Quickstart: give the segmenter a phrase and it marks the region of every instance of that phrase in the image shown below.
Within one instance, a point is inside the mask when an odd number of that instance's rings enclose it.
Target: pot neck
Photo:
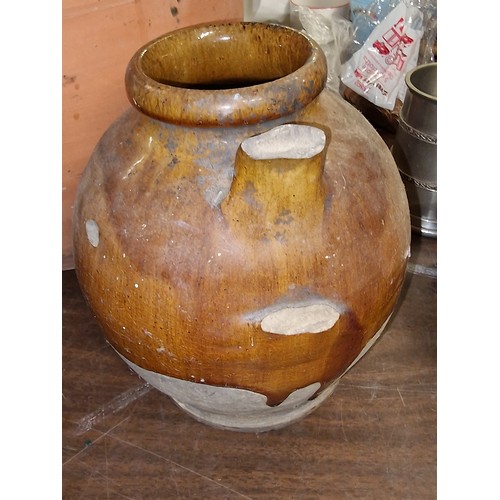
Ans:
[[[149,43],[136,52],[128,65],[125,79],[127,95],[132,104],[141,112],[156,119],[171,123],[201,126],[229,126],[246,125],[274,119],[289,115],[306,106],[318,96],[326,84],[327,66],[324,54],[318,45],[308,35],[284,26],[256,23],[231,23],[204,25],[186,28],[164,35]]]

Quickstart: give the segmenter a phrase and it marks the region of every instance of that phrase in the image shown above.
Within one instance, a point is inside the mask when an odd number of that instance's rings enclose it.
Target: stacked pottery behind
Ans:
[[[96,147],[81,180],[74,213],[74,244],[76,272],[82,289],[106,337],[124,361],[146,381],[169,396],[190,415],[213,426],[244,431],[262,431],[285,426],[307,415],[329,396],[342,375],[366,352],[383,330],[394,309],[402,287],[410,249],[410,221],[406,193],[392,155],[373,127],[338,95],[325,89],[326,60],[319,46],[305,34],[283,26],[250,23],[195,26],[167,34],[145,45],[132,58],[126,72],[126,87],[132,106],[109,127]]]
[[[399,116],[399,122],[396,134],[396,141],[392,149],[394,157],[398,165],[408,195],[412,226],[415,231],[429,237],[437,237],[437,63],[430,63],[417,66],[408,72],[405,77],[405,81],[407,90]]]

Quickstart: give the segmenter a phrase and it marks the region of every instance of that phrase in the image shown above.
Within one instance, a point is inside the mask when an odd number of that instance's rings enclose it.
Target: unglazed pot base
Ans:
[[[287,426],[304,418],[315,410],[332,394],[343,375],[353,367],[373,345],[383,332],[390,318],[389,318],[348,368],[344,374],[324,388],[319,395],[311,399],[318,390],[321,384],[317,382],[295,391],[287,397],[287,399],[277,406],[267,406],[267,399],[264,395],[247,390],[227,387],[217,387],[178,379],[141,368],[119,353],[120,357],[144,380],[159,391],[171,397],[178,406],[192,417],[201,422],[218,428],[244,432],[264,432],[281,428]]]

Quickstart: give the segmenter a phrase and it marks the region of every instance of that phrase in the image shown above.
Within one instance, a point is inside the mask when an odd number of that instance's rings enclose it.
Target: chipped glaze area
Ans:
[[[242,142],[241,147],[249,156],[256,160],[275,159],[279,158],[290,159],[311,158],[321,152],[324,148],[326,144],[326,135],[320,128],[304,125],[286,124],[274,128],[260,135],[249,138]]]
[[[261,325],[263,331],[277,334],[290,335],[306,333],[318,333],[329,330],[336,323],[341,314],[331,306],[324,304],[313,305],[300,307],[287,307],[271,313],[263,318]]]
[[[99,244],[99,227],[95,220],[90,219],[85,222],[85,228],[88,239],[90,243],[93,247],[97,247]]]

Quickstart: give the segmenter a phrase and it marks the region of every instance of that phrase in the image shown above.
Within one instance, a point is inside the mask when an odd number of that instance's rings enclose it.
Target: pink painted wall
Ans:
[[[124,77],[126,66],[134,52],[146,42],[164,33],[178,28],[205,22],[221,20],[243,20],[243,0],[63,0],[62,12],[63,55],[62,100],[62,182],[62,266],[64,270],[73,268],[72,239],[71,230],[73,204],[80,176],[98,140],[112,122],[129,106],[124,87]]]

